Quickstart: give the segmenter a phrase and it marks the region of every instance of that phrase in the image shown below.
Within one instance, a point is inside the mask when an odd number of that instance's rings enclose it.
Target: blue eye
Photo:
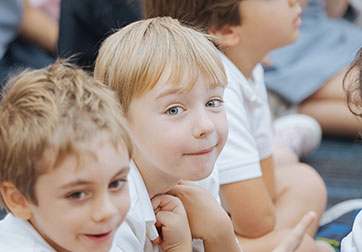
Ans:
[[[169,115],[176,115],[184,111],[184,109],[180,106],[176,106],[172,107],[168,109],[167,109],[166,113]]]
[[[74,192],[66,196],[67,198],[71,200],[78,201],[82,200],[86,197],[86,193],[82,191],[76,191],[78,192]]]
[[[211,99],[213,100],[209,100],[206,104],[206,107],[217,107],[221,106],[221,105],[223,101],[220,99]]]
[[[113,181],[109,184],[109,188],[113,191],[116,191],[120,189],[124,186],[127,181],[126,179],[122,178],[118,179],[117,179]]]

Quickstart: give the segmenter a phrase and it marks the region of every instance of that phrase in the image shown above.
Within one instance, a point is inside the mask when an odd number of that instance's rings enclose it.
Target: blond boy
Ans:
[[[279,0],[273,1],[255,0],[195,0],[168,1],[164,0],[144,0],[145,17],[162,16],[170,16],[180,19],[184,23],[198,27],[218,37],[221,44],[220,56],[223,62],[228,79],[228,83],[224,97],[229,126],[229,134],[227,142],[218,162],[222,199],[230,214],[241,245],[245,251],[268,251],[277,246],[305,212],[315,210],[319,219],[326,204],[326,188],[320,176],[310,167],[295,160],[287,161],[282,157],[273,159],[273,134],[271,126],[271,117],[267,100],[262,68],[259,63],[270,50],[294,42],[298,37],[298,27],[301,22],[300,17],[301,9],[297,0]],[[312,239],[318,227],[316,222],[309,230],[301,246],[299,251],[332,251],[328,248],[316,244]]]
[[[165,194],[182,180],[198,181],[207,178],[202,184],[217,196],[218,190],[217,174],[213,168],[217,157],[224,145],[227,133],[227,127],[222,98],[226,77],[216,49],[206,35],[180,25],[177,21],[170,18],[157,18],[137,22],[125,27],[107,38],[101,47],[95,66],[95,77],[111,87],[117,94],[124,111],[130,130],[135,149],[130,175],[130,196],[134,199],[131,210],[117,235],[117,247],[123,251],[158,251],[164,247],[158,245],[167,229],[163,217],[158,214],[158,203],[154,201],[156,196]],[[194,204],[205,204],[209,206],[208,213],[214,213],[209,219],[206,214],[200,216],[209,222],[199,220],[204,225],[190,225],[193,237],[203,239],[205,251],[240,251],[234,239],[232,226],[225,212],[221,210],[215,199],[206,193],[203,201],[198,201]],[[155,225],[160,228],[162,235],[157,232]],[[196,248],[198,252],[202,247],[197,244]]]
[[[94,80],[83,71],[65,63],[58,62],[44,69],[23,72],[10,80],[4,91],[0,105],[0,172],[1,198],[9,213],[0,223],[0,251],[22,252],[87,251],[113,251],[113,238],[119,225],[125,217],[130,204],[127,184],[130,156],[132,151],[130,139],[125,129],[120,106],[112,92],[102,84]]]

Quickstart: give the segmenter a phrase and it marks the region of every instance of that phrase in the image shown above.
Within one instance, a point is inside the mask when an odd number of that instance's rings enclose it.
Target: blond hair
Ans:
[[[239,7],[241,0],[143,0],[143,10],[145,18],[148,18],[160,16],[170,16],[179,20],[183,23],[194,26],[205,31],[209,31],[212,28],[219,30],[226,25],[237,26],[241,24],[241,19],[239,9]]]
[[[113,92],[104,85],[90,77],[87,73],[66,62],[59,61],[46,68],[38,70],[27,70],[12,78],[5,87],[0,105],[0,185],[4,182],[11,182],[25,198],[37,205],[37,200],[33,190],[38,177],[53,167],[42,167],[41,162],[45,158],[45,150],[54,149],[57,156],[55,164],[71,152],[75,152],[79,144],[87,142],[99,133],[106,133],[110,140],[115,145],[122,143],[127,147],[130,156],[132,151],[131,143],[122,118],[122,110]]]
[[[158,82],[166,67],[170,69],[169,83],[187,93],[192,88],[201,74],[213,86],[226,86],[226,78],[223,66],[220,60],[217,49],[212,42],[212,37],[188,27],[182,26],[177,20],[167,17],[144,20],[133,23],[118,31],[106,39],[101,47],[96,61],[94,74],[95,78],[103,82],[116,92],[123,108],[125,113],[127,113],[132,98],[137,97],[152,89]],[[185,78],[187,72],[187,83],[185,86]]]

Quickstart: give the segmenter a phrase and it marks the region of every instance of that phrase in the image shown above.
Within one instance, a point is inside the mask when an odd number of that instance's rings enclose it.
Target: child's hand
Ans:
[[[205,251],[240,251],[238,244],[235,239],[232,223],[228,215],[209,191],[191,182],[184,181],[176,185],[175,188],[168,192],[169,193],[179,198],[182,202],[186,210],[193,238],[202,239],[204,242]]]
[[[296,250],[299,246],[301,243],[306,232],[309,227],[316,219],[317,218],[315,213],[313,212],[309,212],[302,218],[284,242],[278,247],[271,252],[292,252]]]
[[[153,208],[155,212],[156,218],[156,227],[161,230],[160,237],[155,240],[154,243],[159,244],[164,252],[183,252],[192,251],[192,239],[188,221],[184,207],[179,199],[170,195],[158,195],[151,199]]]

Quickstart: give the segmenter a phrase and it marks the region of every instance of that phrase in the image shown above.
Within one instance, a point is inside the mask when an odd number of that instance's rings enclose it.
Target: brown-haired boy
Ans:
[[[224,95],[225,106],[229,125],[229,135],[225,147],[218,160],[222,200],[230,214],[241,245],[245,251],[269,251],[277,246],[289,231],[306,212],[312,210],[320,217],[324,210],[326,202],[326,188],[320,176],[310,167],[301,163],[296,159],[286,161],[284,158],[276,157],[273,161],[273,134],[271,124],[271,117],[263,77],[263,71],[259,63],[269,51],[295,41],[298,37],[298,27],[301,23],[300,17],[301,9],[297,0],[279,0],[273,1],[255,0],[184,0],[178,1],[156,0],[143,0],[145,17],[166,16],[177,18],[182,22],[204,30],[218,37],[221,45],[220,57],[223,61],[228,80]],[[298,251],[331,251],[329,244],[317,245],[312,239],[318,227],[316,222],[310,229]]]
[[[66,63],[58,62],[44,69],[23,72],[10,80],[5,88],[0,105],[0,174],[1,198],[9,213],[0,223],[0,251],[27,251],[31,252],[46,251],[101,251],[106,252],[112,249],[114,236],[118,227],[125,217],[130,205],[127,182],[132,146],[122,118],[122,111],[112,91],[89,76],[84,71]]]

